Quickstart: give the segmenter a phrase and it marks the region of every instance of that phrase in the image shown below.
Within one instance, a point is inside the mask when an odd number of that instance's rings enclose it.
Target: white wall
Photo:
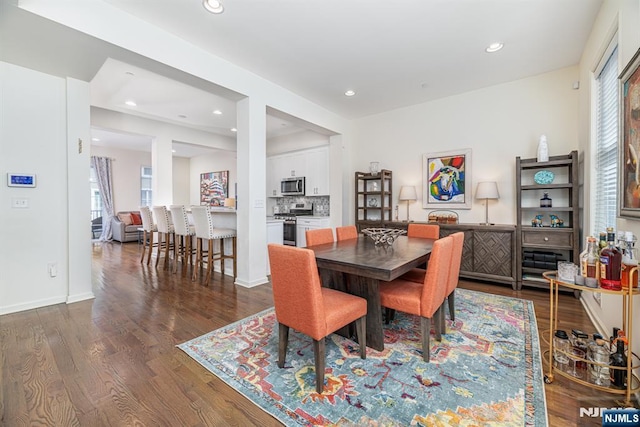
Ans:
[[[292,134],[269,138],[266,145],[267,155],[268,156],[299,150],[307,149],[327,145],[329,145],[329,136],[324,135],[311,131],[305,131]]]
[[[149,152],[138,151],[96,146],[91,146],[91,156],[107,157],[112,158],[114,210],[116,213],[122,211],[139,210],[141,199],[141,170],[142,166],[151,167],[151,157]]]
[[[235,184],[237,181],[237,169],[236,152],[220,151],[211,154],[192,157],[190,160],[190,205],[200,205],[200,190],[199,186],[200,180],[201,173],[229,170],[229,197],[235,198]]]
[[[422,154],[472,148],[472,194],[475,194],[475,184],[480,181],[498,181],[500,200],[490,202],[489,213],[491,222],[502,224],[515,224],[516,214],[515,181],[515,157],[535,158],[540,135],[547,134],[550,155],[564,155],[577,148],[578,91],[572,89],[572,83],[578,79],[578,67],[572,67],[443,99],[395,110],[361,119],[356,122],[354,157],[352,164],[354,171],[368,171],[370,161],[380,161],[380,168],[393,171],[393,206],[398,203],[397,199],[401,185],[416,185],[419,201],[410,204],[411,220],[424,221],[431,210],[422,208]],[[472,210],[457,210],[461,222],[470,223],[484,222],[484,202],[473,200]],[[406,202],[401,202],[400,219],[406,219]],[[354,218],[354,201],[350,200],[350,218]],[[348,177],[353,185],[353,173]]]
[[[594,70],[603,55],[604,51],[617,30],[618,52],[618,69],[620,73],[640,46],[640,0],[606,0],[603,5],[595,23],[581,59],[580,66],[581,93],[579,106],[580,116],[579,125],[580,147],[585,153],[585,171],[593,170],[591,159],[596,136],[592,131],[595,121],[593,93]],[[622,309],[620,296],[602,294],[602,306],[598,304],[591,293],[582,293],[582,301],[590,312],[594,321],[605,336],[609,336],[614,326],[622,327],[621,317]],[[593,211],[592,188],[597,185],[591,174],[587,173],[585,177],[585,235],[592,232],[590,211]],[[617,230],[632,231],[636,236],[640,236],[640,221],[618,218],[617,224],[613,224]],[[640,348],[640,330],[636,323],[633,333],[634,351],[638,352]],[[640,298],[634,298],[633,314],[640,312]]]
[[[76,236],[82,226],[70,228],[67,222],[69,195],[73,189],[68,189],[67,170],[67,124],[74,133],[73,145],[77,154],[76,131],[88,136],[88,123],[82,123],[82,113],[69,107],[73,120],[67,122],[67,99],[83,99],[82,86],[71,83],[72,89],[68,95],[66,80],[31,70],[0,62],[0,172],[3,182],[7,172],[35,173],[37,177],[37,188],[7,188],[5,181],[0,186],[0,238],[3,243],[0,248],[0,314],[63,302],[70,296],[68,243],[70,234]],[[72,289],[76,296],[92,297],[89,277],[84,272],[91,271],[87,269],[76,270],[76,276],[83,284]],[[18,209],[10,207],[13,198],[27,199],[29,208]],[[87,197],[86,249],[90,238],[89,206]],[[48,263],[56,263],[57,277],[50,277]]]

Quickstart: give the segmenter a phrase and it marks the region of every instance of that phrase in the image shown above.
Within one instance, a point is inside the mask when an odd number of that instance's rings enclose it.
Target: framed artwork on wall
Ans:
[[[472,199],[471,188],[471,148],[445,152],[423,154],[423,208],[471,209]]]
[[[226,199],[229,193],[228,182],[229,171],[218,171],[200,174],[200,205],[217,206],[223,207]]]
[[[622,145],[620,150],[619,181],[619,216],[640,219],[640,48],[620,75],[619,82],[619,97],[620,101],[619,118],[619,139]]]

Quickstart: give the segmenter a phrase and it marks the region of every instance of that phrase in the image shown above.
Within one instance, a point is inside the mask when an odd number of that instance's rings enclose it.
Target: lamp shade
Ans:
[[[499,194],[497,184],[498,183],[491,181],[487,182],[479,182],[477,186],[475,198],[480,199],[499,199]]]
[[[417,200],[417,194],[415,186],[402,186],[400,192],[399,196],[399,200],[404,201],[413,201]]]

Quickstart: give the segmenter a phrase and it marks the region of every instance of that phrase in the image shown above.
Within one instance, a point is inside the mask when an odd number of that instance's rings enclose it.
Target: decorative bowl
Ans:
[[[385,245],[389,246],[393,244],[397,237],[407,233],[407,230],[398,229],[376,228],[368,228],[361,231],[373,240],[375,245]]]
[[[535,173],[534,178],[535,183],[543,185],[551,184],[553,181],[555,177],[552,171],[542,170]]]

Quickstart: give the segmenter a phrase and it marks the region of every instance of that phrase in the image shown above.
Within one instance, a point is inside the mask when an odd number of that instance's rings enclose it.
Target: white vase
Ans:
[[[537,151],[537,161],[540,162],[545,162],[549,161],[549,157],[548,150],[547,140],[545,135],[542,135],[540,138]]]

